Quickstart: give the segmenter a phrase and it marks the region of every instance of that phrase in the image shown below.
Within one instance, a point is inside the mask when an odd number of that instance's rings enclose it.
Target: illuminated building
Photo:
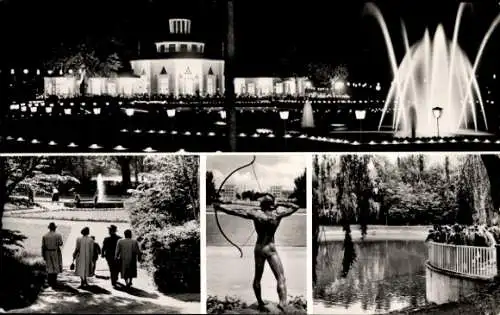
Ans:
[[[62,70],[50,71],[52,75],[44,78],[44,96],[55,95],[62,97],[75,97],[81,94],[80,86],[85,78],[84,94],[89,95],[103,95],[127,97],[132,97],[148,95],[181,96],[212,96],[218,94],[222,95],[224,91],[224,60],[205,57],[205,43],[195,40],[191,35],[191,20],[187,19],[174,18],[169,20],[169,33],[171,39],[155,42],[155,55],[149,58],[131,60],[130,62],[133,73],[111,77],[84,77],[81,71],[69,71],[65,76]],[[312,86],[308,79],[303,77],[286,78],[268,77],[237,77],[234,81],[236,95],[256,96],[260,97],[272,95],[304,95]],[[338,90],[340,86],[338,82],[332,85],[332,91]]]

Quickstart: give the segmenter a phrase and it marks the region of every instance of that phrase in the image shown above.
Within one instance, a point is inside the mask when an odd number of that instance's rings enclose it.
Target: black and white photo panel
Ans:
[[[445,0],[435,2],[411,0],[369,2],[360,0],[336,1],[333,6],[322,0],[309,0],[307,4],[282,0],[224,1],[202,0],[148,0],[128,2],[90,0],[77,2],[78,11],[65,6],[62,1],[2,0],[0,4],[0,36],[5,47],[0,53],[0,115],[3,125],[0,151],[5,153],[184,152],[279,152],[426,151],[500,151],[498,77],[499,1],[464,2]],[[55,11],[76,21],[67,33],[60,19],[47,20]],[[11,27],[23,24],[13,32]]]
[[[74,313],[119,314],[136,313],[191,314],[200,312],[200,214],[199,191],[199,156],[168,156],[146,155],[142,156],[13,156],[0,158],[2,214],[1,290],[0,308],[7,312],[38,313]]]
[[[441,153],[378,153],[364,154],[314,155],[313,160],[313,229],[312,250],[314,314],[374,314],[399,313],[420,314],[497,313],[499,309],[495,299],[497,292],[496,279],[499,273],[497,251],[500,238],[499,213],[499,185],[500,155],[490,154]]]
[[[212,314],[231,313],[252,314],[267,313],[286,313],[307,314],[307,308],[307,230],[307,170],[306,157],[302,155],[226,155],[222,156],[207,156],[206,187],[206,233],[207,313]]]

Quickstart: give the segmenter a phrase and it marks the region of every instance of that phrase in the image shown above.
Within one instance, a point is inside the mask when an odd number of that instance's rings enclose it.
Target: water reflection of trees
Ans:
[[[356,250],[359,254],[358,259],[354,264],[349,274],[344,278],[342,274],[342,262],[340,258],[344,251],[342,242],[331,242],[320,246],[317,265],[318,278],[314,294],[315,298],[323,300],[328,304],[342,305],[347,308],[354,303],[361,303],[362,310],[379,311],[389,311],[396,303],[414,307],[425,303],[425,273],[424,264],[426,257],[426,248],[424,242],[400,241],[370,242],[355,243]]]

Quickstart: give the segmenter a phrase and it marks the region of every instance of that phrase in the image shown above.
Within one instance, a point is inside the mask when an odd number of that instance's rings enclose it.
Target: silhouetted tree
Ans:
[[[130,156],[115,156],[116,160],[120,166],[122,178],[122,186],[123,192],[127,192],[127,189],[131,188],[131,165],[132,157]]]
[[[211,205],[213,201],[214,201],[218,198],[215,184],[213,172],[207,170],[206,175],[206,205]],[[243,199],[245,199],[244,196]]]
[[[307,190],[306,171],[303,172],[303,173],[294,180],[294,185],[295,183],[294,189],[291,195],[290,196],[291,198],[295,198],[297,201],[297,205],[305,209],[307,201]]]
[[[331,80],[333,79],[334,75],[335,68],[331,65],[326,63],[319,63],[311,62],[306,65],[307,76],[315,88],[327,88],[331,86]]]
[[[44,66],[48,69],[58,70],[62,70],[67,73],[68,70],[79,71],[84,68],[87,75],[92,76],[98,76],[109,77],[115,75],[122,67],[122,62],[118,54],[110,51],[113,43],[117,43],[116,39],[111,39],[106,43],[92,43],[89,39],[76,45],[72,46],[68,44],[62,44],[54,50],[52,59],[46,61]],[[102,45],[106,45],[108,49],[104,49]]]

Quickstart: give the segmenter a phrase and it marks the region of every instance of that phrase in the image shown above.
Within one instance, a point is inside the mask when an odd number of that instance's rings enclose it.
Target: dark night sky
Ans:
[[[266,0],[235,0],[236,48],[239,71],[253,70],[267,72],[273,69],[284,56],[290,55],[289,51],[296,47],[299,63],[314,60],[334,63],[347,63],[352,78],[386,78],[390,75],[387,55],[381,31],[374,18],[363,15],[364,2],[351,0],[342,1],[310,0],[306,1]],[[111,36],[122,38],[131,52],[135,52],[138,38],[142,39],[141,48],[156,39],[164,39],[168,34],[168,17],[190,15],[194,19],[192,29],[207,39],[208,48],[218,53],[223,39],[224,15],[223,7],[215,5],[209,0],[85,0],[3,0],[0,15],[1,36],[3,45],[0,57],[9,64],[35,64],[50,54],[51,49],[62,41],[76,41],[86,36],[98,36],[105,40]],[[423,0],[417,1],[387,0],[377,2],[387,22],[399,60],[402,56],[400,18],[405,19],[411,43],[421,37],[426,26],[433,32],[439,22],[443,23],[448,37],[451,38],[459,1],[439,0]],[[459,40],[460,44],[473,60],[482,38],[490,24],[500,11],[497,1],[474,2],[464,15]],[[485,52],[481,69],[496,67],[499,53],[500,29],[494,33]]]

